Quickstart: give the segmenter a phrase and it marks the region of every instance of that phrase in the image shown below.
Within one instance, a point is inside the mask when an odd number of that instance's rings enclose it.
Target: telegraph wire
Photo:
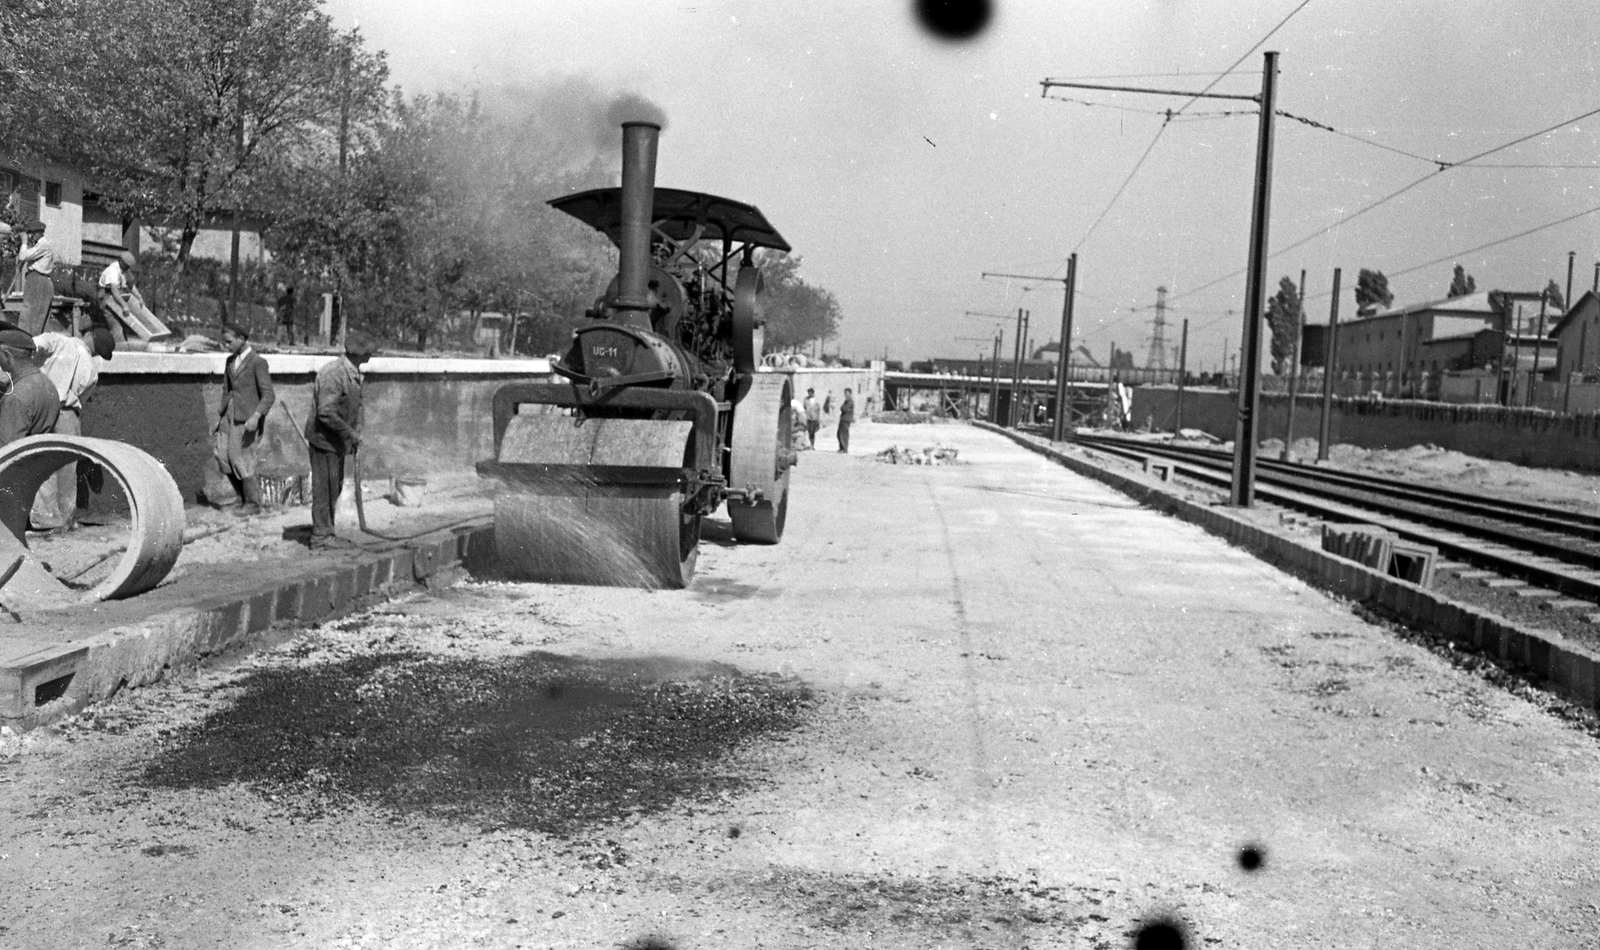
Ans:
[[[1175,110],[1165,113],[1165,119],[1132,170],[1116,191],[1109,202],[1075,246],[1072,253],[1077,253],[1106,217],[1137,174],[1170,124],[1192,104],[1208,93],[1268,40],[1312,0],[1301,0],[1301,2],[1223,71],[1215,76],[1200,92],[1192,95]]]
[[[1172,120],[1170,113],[1158,129],[1155,135],[1128,175],[1121,184],[1105,207],[1091,225],[1080,240],[1074,247],[1072,253],[1077,253],[1109,213],[1148,158]]]
[[[1312,1],[1303,0],[1259,40],[1248,49],[1232,64],[1214,80],[1177,110],[1178,114],[1182,112],[1191,104],[1213,88],[1266,42],[1293,17]]]
[[[1360,217],[1438,176],[1557,129],[1600,113],[1599,107],[1534,132],[1526,134],[1463,159],[1451,162],[1439,162],[1439,167],[1379,199],[1337,220],[1297,241],[1273,251],[1266,256],[1269,260],[1302,246]],[[1244,273],[1247,268],[1241,268],[1214,280],[1170,297],[1168,302],[1191,296]]]
[[[1281,110],[1275,110],[1276,115],[1304,124],[1311,127],[1345,137],[1364,144],[1443,168],[1449,164],[1435,158],[1431,158],[1373,141],[1308,118],[1300,116]]]

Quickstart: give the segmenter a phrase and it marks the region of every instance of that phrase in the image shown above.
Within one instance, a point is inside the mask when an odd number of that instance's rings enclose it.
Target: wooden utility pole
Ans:
[[[1013,374],[1008,401],[1006,427],[1014,428],[1016,424],[1018,400],[1022,367],[1023,342],[1026,331],[1025,326],[1025,310],[1019,307],[1017,315],[1017,329],[1014,344]]]
[[[1569,251],[1569,255],[1564,302],[1564,310],[1569,310],[1573,307],[1572,292],[1572,286],[1575,261],[1575,251]]]
[[[1077,270],[1077,255],[1074,251],[1069,257],[1065,284],[1056,391],[1056,409],[1051,441],[1060,442],[1066,440],[1072,432],[1070,403],[1071,399],[1070,376],[1070,359],[1073,330],[1074,304]]]
[[[1322,410],[1317,461],[1325,461],[1329,458],[1332,398],[1333,392],[1333,376],[1337,366],[1338,328],[1338,316],[1341,275],[1341,268],[1335,268],[1333,273],[1332,296],[1328,336],[1325,348],[1325,361]]]
[[[1540,301],[1540,309],[1537,338],[1535,342],[1533,366],[1529,373],[1528,402],[1536,398],[1545,340],[1548,291],[1542,291]]]
[[[1188,320],[1184,319],[1182,324],[1177,385],[1174,436],[1181,434],[1182,424],[1187,359]]]
[[[1263,296],[1269,227],[1278,52],[1269,50],[1264,56],[1260,102],[1260,118],[1243,326],[1244,338],[1239,393],[1239,415],[1236,436],[1230,501],[1235,507],[1253,506],[1257,441]]]
[[[991,390],[988,411],[988,421],[992,424],[998,424],[999,361],[1003,340],[1003,329],[997,328],[994,339],[993,356],[991,362]]]

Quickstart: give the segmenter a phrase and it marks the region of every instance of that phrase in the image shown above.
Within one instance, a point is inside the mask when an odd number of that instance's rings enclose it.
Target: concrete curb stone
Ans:
[[[1084,476],[1100,481],[1152,508],[1189,521],[1330,592],[1378,609],[1446,642],[1474,650],[1502,666],[1531,676],[1551,691],[1586,708],[1600,710],[1600,656],[1549,631],[1525,628],[1471,605],[1456,602],[1421,587],[1263,529],[1213,506],[1201,505],[1176,495],[1168,488],[1105,469],[1091,461],[1069,455],[1032,438],[982,421],[972,425],[1001,435]]]
[[[149,616],[135,623],[111,628],[78,640],[46,646],[0,665],[0,724],[24,731],[70,714],[125,687],[144,685],[160,679],[169,669],[193,665],[208,656],[239,646],[278,622],[314,623],[350,610],[360,598],[396,584],[409,585],[464,561],[469,554],[492,554],[492,525],[483,524],[439,532],[393,548],[361,553],[357,562],[319,567],[317,572],[276,580],[257,587],[199,600],[190,606]],[[61,696],[42,704],[33,702],[38,686],[65,680]]]

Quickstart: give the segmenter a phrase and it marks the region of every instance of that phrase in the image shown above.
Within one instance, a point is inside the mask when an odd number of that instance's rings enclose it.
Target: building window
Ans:
[[[44,196],[45,204],[50,207],[60,207],[62,200],[62,183],[46,181],[44,184]]]

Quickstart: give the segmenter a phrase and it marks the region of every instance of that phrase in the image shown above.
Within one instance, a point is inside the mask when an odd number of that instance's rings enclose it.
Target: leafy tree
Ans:
[[[1466,274],[1462,265],[1455,264],[1452,279],[1446,297],[1455,298],[1475,293],[1476,287],[1474,278]]]
[[[1563,292],[1555,280],[1551,278],[1545,290],[1545,297],[1549,308],[1558,312],[1565,311],[1566,305]]]
[[[1136,368],[1132,352],[1113,347],[1108,368],[1112,370],[1132,370]]]
[[[1278,375],[1284,375],[1288,373],[1294,358],[1296,345],[1303,319],[1299,290],[1291,278],[1286,276],[1281,279],[1278,291],[1269,301],[1266,316],[1271,336],[1270,350],[1273,372]]]
[[[74,78],[75,88],[47,106],[60,114],[43,117],[64,134],[38,143],[83,167],[100,186],[105,204],[126,214],[170,224],[177,236],[177,258],[185,263],[201,226],[235,210],[259,207],[276,188],[337,157],[350,135],[379,115],[385,103],[387,70],[382,54],[364,50],[358,31],[337,32],[317,0],[68,0],[81,22],[94,24],[94,35],[74,44],[60,67]]]
[[[763,311],[766,321],[764,344],[766,349],[773,351],[802,347],[814,341],[825,340],[837,334],[842,318],[841,307],[832,292],[808,283],[797,274],[802,261],[798,255],[770,253],[763,251],[758,260],[764,279]]]
[[[1369,316],[1378,312],[1380,308],[1388,308],[1392,303],[1394,295],[1389,291],[1387,278],[1382,272],[1363,268],[1359,271],[1355,295],[1359,316]]]

